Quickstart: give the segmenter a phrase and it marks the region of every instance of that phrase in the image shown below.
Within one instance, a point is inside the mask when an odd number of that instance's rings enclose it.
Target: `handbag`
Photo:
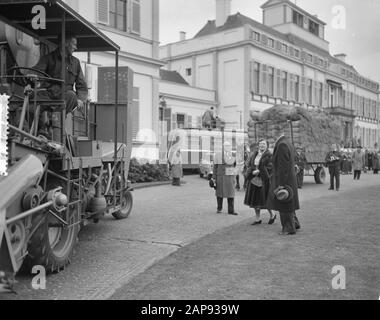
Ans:
[[[260,176],[256,176],[251,179],[251,184],[252,184],[258,187],[262,187],[263,183],[261,178]]]

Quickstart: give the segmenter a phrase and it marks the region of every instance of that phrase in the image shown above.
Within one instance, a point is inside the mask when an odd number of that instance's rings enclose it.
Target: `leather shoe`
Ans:
[[[328,190],[333,190],[335,189],[330,187]]]
[[[258,225],[262,224],[262,220],[258,221],[256,221],[253,223],[251,224],[254,225]]]
[[[216,210],[218,211],[215,213],[220,214],[223,212],[221,210]]]
[[[237,216],[239,214],[235,212],[233,213],[229,213],[229,215],[233,215]]]
[[[281,232],[277,234],[281,236],[291,235],[295,235],[297,233],[295,232]]]
[[[277,217],[277,215],[275,215],[274,218],[271,218],[268,223],[270,225],[272,225],[275,221]]]

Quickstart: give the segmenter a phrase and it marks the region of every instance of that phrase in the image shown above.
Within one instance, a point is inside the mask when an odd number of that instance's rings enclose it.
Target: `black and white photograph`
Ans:
[[[224,317],[241,318],[247,301],[312,300],[380,300],[380,32],[380,0],[0,0],[0,113],[1,117],[0,198],[0,301],[45,300],[102,300],[136,302],[129,311],[139,319]]]

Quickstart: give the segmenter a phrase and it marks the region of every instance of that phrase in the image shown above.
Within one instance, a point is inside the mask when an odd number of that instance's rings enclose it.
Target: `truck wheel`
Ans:
[[[125,219],[130,215],[133,205],[133,197],[131,192],[129,191],[125,191],[121,199],[121,208],[119,211],[112,213],[113,217],[118,220]]]
[[[315,172],[314,177],[316,183],[319,184],[323,184],[325,182],[326,178],[326,173],[324,168],[322,167],[318,167]]]
[[[46,211],[43,212],[35,216],[32,223],[37,229],[30,240],[28,247],[28,255],[25,260],[23,270],[29,273],[31,272],[33,267],[37,265],[44,266],[48,273],[58,272],[70,263],[72,253],[77,240],[77,236],[80,228],[78,222],[79,217],[76,209],[73,209],[68,219],[65,219],[69,225],[76,224],[70,227],[66,227],[58,223],[57,219]]]

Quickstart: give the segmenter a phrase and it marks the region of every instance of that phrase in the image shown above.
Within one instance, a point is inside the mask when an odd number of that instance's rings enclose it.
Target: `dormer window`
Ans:
[[[309,31],[315,35],[319,37],[319,25],[316,23],[310,20],[309,23]]]
[[[257,32],[253,32],[253,38],[254,40],[259,42],[260,40],[260,34]]]
[[[282,51],[286,53],[288,52],[288,46],[287,45],[283,43],[282,46]]]
[[[268,38],[268,43],[269,47],[274,48],[274,39],[270,38]]]
[[[293,23],[297,25],[302,28],[303,28],[304,24],[304,16],[298,12],[294,10],[293,11]]]

